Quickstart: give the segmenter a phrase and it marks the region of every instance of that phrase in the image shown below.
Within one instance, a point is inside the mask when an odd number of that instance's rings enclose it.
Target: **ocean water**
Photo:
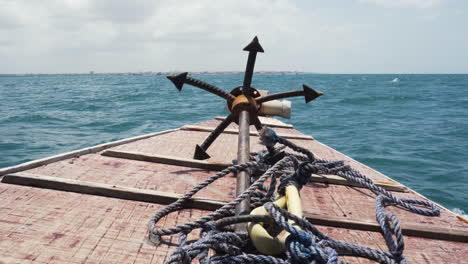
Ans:
[[[445,206],[462,214],[468,210],[468,75],[413,75],[391,74],[387,75],[283,74],[260,74],[254,76],[253,87],[274,92],[301,88],[303,83],[324,92],[324,96],[306,105],[302,98],[293,98],[292,120],[285,120],[303,132],[371,167],[382,172]],[[122,75],[50,75],[46,76],[0,76],[0,167],[12,166],[24,162],[101,143],[157,131],[164,130],[226,114],[226,107],[220,98],[186,85],[180,94],[164,76]],[[223,88],[228,91],[242,83],[243,74],[205,74],[193,76]]]

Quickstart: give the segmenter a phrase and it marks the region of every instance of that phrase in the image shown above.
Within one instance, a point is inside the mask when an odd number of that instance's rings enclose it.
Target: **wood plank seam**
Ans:
[[[182,158],[171,156],[157,155],[153,154],[151,155],[143,153],[119,150],[105,150],[101,155],[110,157],[134,160],[144,161],[179,166],[196,168],[219,171],[233,165],[232,164],[219,162],[210,162],[199,160]],[[312,175],[310,178],[310,182],[325,183],[335,185],[341,185],[353,187],[363,188],[365,187],[334,175]],[[401,185],[397,185],[380,183],[376,183],[376,185],[389,191],[400,192],[407,192],[407,188]]]
[[[170,193],[127,187],[69,179],[47,176],[23,173],[6,174],[1,181],[5,183],[13,184],[73,192],[121,199],[164,204],[172,203],[182,196],[178,194]],[[468,230],[452,229],[440,227],[424,226],[413,224],[406,224],[402,223],[401,227],[404,235],[451,241],[468,242]],[[376,222],[342,217],[320,215],[309,213],[304,213],[304,216],[313,224],[342,228],[346,228],[367,231],[380,232],[380,227]],[[204,210],[215,210],[227,203],[223,201],[201,198],[192,198],[185,208],[192,208]]]
[[[341,185],[360,188],[367,188],[357,183],[351,182],[341,177],[334,175],[317,175],[313,174],[310,178],[309,182],[313,182],[330,184],[335,185]],[[374,180],[374,184],[385,189],[386,190],[396,192],[408,192],[408,190],[405,186],[398,184],[393,184],[380,183]]]
[[[185,125],[180,128],[182,130],[208,132],[212,132],[215,128],[199,126],[191,125]],[[289,134],[283,133],[278,133],[278,135],[284,138],[291,139],[311,140],[315,140],[312,136],[304,135]],[[221,133],[232,134],[239,134],[238,130],[234,129],[226,129]],[[250,135],[253,136],[259,136],[259,133],[256,131],[250,131]]]
[[[269,126],[270,127],[285,128],[289,128],[291,129],[295,127],[293,125],[284,123],[278,120],[273,118],[269,118],[273,121],[273,120],[281,123],[276,124],[271,122],[267,118],[263,118],[260,116],[259,118],[263,125]],[[227,117],[222,116],[218,116],[214,118],[217,120],[223,120]]]
[[[101,155],[111,157],[118,158],[151,162],[172,165],[194,168],[198,168],[202,169],[219,171],[225,169],[233,164],[229,164],[221,162],[213,162],[201,160],[189,159],[182,158],[170,156],[160,155],[149,155],[144,153],[119,150],[107,150],[103,152],[102,151]]]
[[[431,201],[434,204],[440,208],[445,210],[450,214],[455,217],[457,217],[457,214],[456,214],[449,209],[445,207],[439,203],[435,202],[418,192],[414,190],[410,187],[403,185],[397,181],[388,176],[383,174],[368,166],[362,163],[360,163],[348,156],[341,152],[334,149],[333,150],[333,151],[345,157],[350,161],[353,161],[358,163],[362,166],[367,168],[372,171],[383,176],[384,177],[389,181],[394,181],[392,182],[402,185],[400,186],[405,186],[407,192],[409,192],[413,193],[418,196],[422,199]],[[324,144],[319,141],[314,141],[321,146],[326,148],[330,148],[330,147]]]
[[[128,187],[71,179],[25,173],[21,173],[8,174],[3,177],[1,181],[3,183],[35,187],[93,195],[129,200],[162,204],[170,204],[183,196],[181,195],[172,193]],[[224,202],[206,198],[192,198],[188,203],[188,207],[203,210],[215,210],[225,204]]]

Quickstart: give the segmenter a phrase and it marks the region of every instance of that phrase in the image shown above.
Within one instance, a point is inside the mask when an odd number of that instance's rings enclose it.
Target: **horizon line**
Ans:
[[[46,75],[162,75],[186,72],[187,71],[183,71],[176,70],[172,71],[140,71],[118,72],[97,72],[93,71],[85,72],[73,72],[39,73],[30,72],[22,73],[0,73],[0,76],[23,76]],[[420,73],[416,72],[406,72],[408,73],[400,72],[388,72],[374,73],[340,72],[333,73],[327,72],[297,71],[299,70],[277,71],[261,70],[263,71],[255,71],[255,73],[260,74],[279,74],[283,73],[290,74],[310,74],[349,75],[388,75],[392,74],[409,75],[464,75],[468,74],[468,72],[465,73],[461,72],[444,73],[436,72],[431,73],[423,72]],[[244,73],[244,71],[188,71],[189,74],[240,74]]]

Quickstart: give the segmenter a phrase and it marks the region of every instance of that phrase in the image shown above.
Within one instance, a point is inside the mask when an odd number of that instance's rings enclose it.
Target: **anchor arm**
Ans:
[[[253,75],[257,53],[260,52],[264,53],[264,51],[258,40],[257,36],[253,37],[255,38],[242,50],[249,52],[244,78],[242,89],[242,93],[245,95],[248,100],[250,105],[254,105],[254,100],[252,97],[253,90],[251,88],[252,77]]]
[[[303,86],[303,90],[296,90],[290,91],[271,94],[264,96],[260,97],[256,99],[257,103],[263,103],[268,101],[286,98],[291,97],[300,96],[304,96],[305,100],[306,104],[307,103],[324,94],[322,92],[315,90],[304,84]]]
[[[249,53],[249,54],[246,66],[245,74],[244,75],[243,88],[244,95],[248,96],[251,94],[247,92],[251,91],[250,90],[252,79],[256,58],[257,53],[259,52],[263,53],[264,51],[258,40],[257,36],[253,37],[255,38],[242,50],[250,52]]]
[[[171,80],[178,90],[181,91],[184,84],[188,84],[204,90],[230,101],[234,100],[235,98],[234,96],[215,86],[200,80],[187,76],[188,72],[186,72],[176,75],[170,75],[166,77],[170,80]]]
[[[230,124],[234,121],[234,118],[232,113],[224,119],[208,136],[201,145],[196,144],[196,147],[194,155],[194,159],[201,160],[207,159],[211,157],[206,153],[206,151],[209,147],[215,140],[224,130]]]
[[[263,129],[263,125],[258,117],[258,115],[254,115],[254,118],[253,123],[255,127],[257,130],[257,131],[261,132],[259,131]]]

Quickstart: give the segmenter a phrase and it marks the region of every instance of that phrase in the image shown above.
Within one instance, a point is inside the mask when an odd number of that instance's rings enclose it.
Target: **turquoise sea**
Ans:
[[[468,75],[405,75],[399,74],[377,75],[299,74],[260,74],[254,76],[253,86],[258,89],[266,89],[272,92],[301,88],[303,83],[324,92],[324,96],[306,105],[302,98],[294,98],[292,118],[286,121],[305,133],[336,149],[397,180],[460,214],[468,211]],[[0,167],[12,166],[24,162],[101,143],[157,131],[164,130],[226,114],[226,106],[217,97],[186,85],[180,94],[165,77],[160,75],[37,75],[33,76],[0,76]],[[193,76],[228,90],[242,84],[242,74],[201,74]]]

